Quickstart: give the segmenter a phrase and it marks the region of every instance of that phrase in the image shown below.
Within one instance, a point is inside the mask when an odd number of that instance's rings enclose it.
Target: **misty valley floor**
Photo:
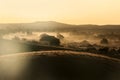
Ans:
[[[13,24],[0,24],[0,76],[0,80],[120,80],[120,25],[88,25],[73,25],[50,21],[48,22],[42,22]],[[105,38],[106,39],[108,44],[102,47],[100,41]],[[43,32],[45,37],[47,33],[47,40],[43,38],[41,42],[41,34],[43,37]],[[58,43],[57,45],[52,45],[56,43],[56,39]],[[50,45],[49,42],[53,42]],[[48,43],[48,45],[45,44]],[[58,36],[59,33],[59,38]]]

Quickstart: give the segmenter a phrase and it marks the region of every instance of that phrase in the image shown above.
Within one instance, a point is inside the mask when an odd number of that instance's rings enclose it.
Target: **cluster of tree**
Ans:
[[[22,40],[18,37],[16,35],[15,39],[14,37],[12,41],[6,40],[1,40],[4,41],[6,44],[7,42],[12,43],[10,42],[14,43],[15,43],[15,42],[20,44],[24,47],[25,47],[29,48],[27,49],[31,51],[32,49],[32,51],[36,50],[40,50],[40,48],[42,49],[44,48],[39,47],[44,45],[51,46],[56,46],[60,47],[61,45],[61,41],[59,41],[65,37],[59,33],[58,32],[56,38],[55,36],[47,35],[49,34],[44,34],[40,35],[40,37],[39,41],[33,41],[35,40],[31,41],[28,41],[25,39]],[[63,45],[66,49],[70,49],[69,48],[75,51],[81,51],[95,53],[102,54],[115,57],[120,58],[120,48],[116,49],[117,48],[111,48],[106,46],[92,45],[87,41],[85,40],[79,43],[74,43],[76,42],[72,43],[68,43],[67,46]],[[102,38],[104,39],[101,39],[100,43],[103,45],[105,45],[109,44],[109,40],[106,38]]]
[[[101,54],[113,57],[120,58],[120,48],[115,48],[117,47],[112,48],[106,45],[110,44],[109,43],[108,39],[104,38],[100,40],[101,45],[93,44],[93,45],[89,43],[89,42],[85,40],[79,43],[75,42],[66,44],[65,47],[68,48],[72,48],[73,50],[87,52],[98,54]]]
[[[87,47],[86,49],[80,49],[83,50],[84,52],[88,52],[92,53],[105,55],[118,58],[120,59],[120,48],[116,49],[117,48],[113,48],[102,46],[98,48],[92,47],[91,48]]]
[[[60,46],[60,40],[57,38],[53,36],[51,36],[47,34],[43,34],[39,37],[41,37],[40,40],[40,42],[47,42],[49,45],[54,46]]]
[[[108,39],[104,38],[99,42],[102,44],[109,44],[109,43]]]

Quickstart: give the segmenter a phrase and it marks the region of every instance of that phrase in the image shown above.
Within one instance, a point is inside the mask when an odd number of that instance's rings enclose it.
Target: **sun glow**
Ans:
[[[120,11],[120,1],[118,0],[0,0],[0,23],[18,23],[25,22],[42,21],[55,21],[67,23],[78,24],[119,24],[120,22],[120,15],[119,17]]]

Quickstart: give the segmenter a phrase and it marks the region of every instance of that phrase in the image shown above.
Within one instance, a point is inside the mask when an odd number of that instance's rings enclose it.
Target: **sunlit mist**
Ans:
[[[0,40],[0,45],[1,43],[0,50],[0,54],[11,54],[21,52],[28,50],[28,48],[27,48],[22,44],[19,42],[12,41],[8,40]]]
[[[10,80],[15,78],[19,75],[20,75],[27,65],[29,61],[29,57],[23,56],[25,55],[21,56],[17,55],[18,56],[7,55],[5,59],[5,56],[0,56],[0,64],[1,68],[0,66],[0,72],[2,72],[2,76],[1,79],[5,77],[9,77],[10,79]],[[14,53],[13,55],[15,55]]]

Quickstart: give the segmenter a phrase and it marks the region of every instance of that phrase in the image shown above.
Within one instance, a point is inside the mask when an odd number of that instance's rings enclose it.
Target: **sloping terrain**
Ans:
[[[14,54],[8,55],[0,56],[0,80],[120,80],[120,60],[118,59],[112,58],[105,56],[94,54],[81,52],[58,50],[59,51],[52,50],[54,51],[41,51],[25,53]]]

